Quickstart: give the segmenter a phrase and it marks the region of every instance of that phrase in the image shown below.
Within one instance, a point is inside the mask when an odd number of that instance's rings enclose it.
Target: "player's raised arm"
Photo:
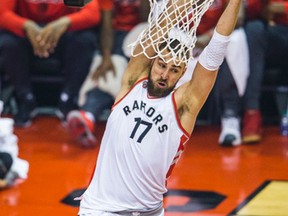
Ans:
[[[192,131],[194,126],[194,122],[189,121],[189,119],[195,118],[205,102],[215,82],[219,66],[222,64],[226,51],[226,49],[229,43],[230,35],[233,31],[235,27],[237,20],[238,14],[242,0],[230,0],[226,8],[220,18],[216,26],[215,32],[211,40],[199,57],[199,62],[198,62],[194,71],[192,79],[188,82],[179,87],[175,93],[177,104],[179,110],[184,110],[181,114],[180,118],[183,125],[187,131]]]

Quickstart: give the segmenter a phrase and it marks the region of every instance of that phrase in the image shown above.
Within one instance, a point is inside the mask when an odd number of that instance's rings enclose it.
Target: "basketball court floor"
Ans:
[[[186,144],[186,149],[168,182],[169,191],[165,196],[165,202],[166,216],[220,216],[224,215],[255,216],[288,216],[288,137],[281,137],[277,126],[265,126],[263,140],[260,144],[247,145],[231,148],[220,147],[217,141],[220,130],[218,126],[196,126],[190,141]],[[64,216],[77,215],[79,202],[73,200],[74,197],[80,195],[87,186],[92,175],[99,147],[92,149],[84,149],[72,143],[58,119],[51,117],[38,117],[30,128],[24,129],[15,129],[15,134],[19,137],[20,158],[29,161],[30,167],[28,179],[15,187],[0,191],[0,215],[11,216]],[[100,140],[104,131],[105,123],[97,124],[97,136]]]

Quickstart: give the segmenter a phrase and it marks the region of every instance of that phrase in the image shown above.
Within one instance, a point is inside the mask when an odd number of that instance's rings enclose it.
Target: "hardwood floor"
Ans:
[[[215,126],[196,126],[193,134],[180,160],[168,182],[169,191],[165,197],[166,216],[184,216],[189,215],[206,216],[239,215],[260,215],[283,216],[288,215],[287,205],[288,201],[288,137],[281,137],[277,126],[265,126],[263,139],[261,143],[253,145],[242,145],[234,148],[220,147],[217,142],[220,128]],[[71,142],[63,126],[58,119],[51,117],[38,117],[34,121],[32,126],[26,129],[15,129],[15,133],[19,139],[19,157],[28,161],[30,165],[28,180],[12,188],[0,191],[0,215],[6,216],[57,215],[77,215],[77,203],[70,198],[87,186],[92,175],[99,147],[92,149],[84,149]],[[106,123],[98,123],[97,128],[97,136],[100,140]]]

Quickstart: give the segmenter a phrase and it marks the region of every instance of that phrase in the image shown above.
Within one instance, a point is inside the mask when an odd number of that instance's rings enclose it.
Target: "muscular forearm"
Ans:
[[[240,8],[242,0],[230,0],[226,8],[220,18],[216,26],[216,31],[220,34],[226,36],[230,35],[233,31],[235,27],[238,17],[238,15]]]
[[[110,11],[103,11],[101,12],[102,16],[101,31],[100,39],[101,41],[101,49],[103,57],[110,57],[111,55],[113,45],[114,37],[112,25],[112,11],[108,10]]]
[[[242,5],[242,0],[230,0],[226,8],[222,14],[218,22],[213,36],[211,40],[199,57],[199,63],[205,68],[210,71],[217,71],[219,67],[222,63],[226,52],[227,47],[229,43],[231,34],[234,30],[236,24],[239,17],[239,11]]]

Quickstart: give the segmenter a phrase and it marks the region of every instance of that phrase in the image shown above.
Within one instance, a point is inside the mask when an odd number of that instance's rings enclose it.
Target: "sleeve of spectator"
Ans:
[[[96,25],[100,22],[100,8],[97,0],[94,0],[88,4],[82,9],[78,12],[68,15],[71,21],[71,24],[68,30],[71,31],[81,30],[84,29],[92,27]]]
[[[7,1],[6,0],[2,0],[1,2],[0,0],[0,28],[10,31],[16,34],[16,35],[24,37],[25,35],[23,29],[24,23],[28,20],[25,18],[21,17],[14,13],[14,8],[16,3],[15,0],[11,0]]]

